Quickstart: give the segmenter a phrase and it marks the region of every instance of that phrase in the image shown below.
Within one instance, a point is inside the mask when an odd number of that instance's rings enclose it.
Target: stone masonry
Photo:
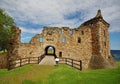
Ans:
[[[79,60],[82,60],[82,63],[83,69],[92,68],[92,69],[103,68],[111,68],[115,66],[114,60],[111,55],[110,50],[109,34],[108,29],[109,29],[109,25],[103,18],[100,10],[98,10],[97,15],[93,18],[87,21],[82,24],[77,28],[72,29],[68,27],[60,27],[62,28],[54,27],[44,27],[42,33],[34,36],[29,43],[21,43],[20,40],[20,34],[21,32],[19,28],[17,27],[13,27],[13,28],[15,31],[15,33],[11,42],[12,42],[10,46],[11,46],[8,53],[10,57],[9,59],[12,59],[28,57],[37,57],[43,54],[48,54],[47,51],[50,48],[48,47],[52,47],[53,51],[55,52],[50,55],[55,55],[58,57],[64,57],[71,58]]]

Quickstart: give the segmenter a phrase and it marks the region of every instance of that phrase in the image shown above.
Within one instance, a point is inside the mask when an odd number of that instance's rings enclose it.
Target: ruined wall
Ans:
[[[21,58],[28,57],[37,57],[41,55],[46,53],[46,48],[49,46],[51,46],[55,48],[55,53],[59,58],[60,54],[61,53],[62,53],[62,57],[73,58],[73,59],[82,60],[83,64],[82,63],[83,69],[89,68],[87,67],[94,68],[103,68],[112,67],[113,64],[114,66],[114,62],[112,58],[110,53],[109,34],[108,29],[109,25],[103,18],[101,14],[101,11],[99,10],[96,16],[80,25],[78,28],[74,28],[72,29],[68,27],[60,27],[62,28],[54,27],[44,27],[42,33],[34,36],[29,43],[21,43],[20,40],[20,30],[17,28],[15,28],[16,33],[15,39],[14,37],[13,42],[11,45],[11,49],[10,52],[13,52],[9,54],[13,57],[14,56]]]
[[[7,53],[0,53],[0,70],[2,68],[6,68],[7,66]]]
[[[18,56],[22,58],[29,57],[37,57],[43,54],[44,53],[42,47],[41,49],[40,45],[27,43],[21,43],[19,49],[18,48],[19,53],[18,51]]]
[[[88,67],[89,60],[91,59],[92,53],[91,35],[91,29],[88,27],[83,27],[76,29],[71,29],[67,27],[57,28],[59,27],[46,27],[44,28],[42,33],[35,36],[35,38],[34,36],[30,42],[32,44],[34,44],[34,48],[37,47],[38,47],[38,50],[33,51],[33,53],[39,53],[37,52],[41,53],[41,52],[45,53],[45,48],[48,46],[53,46],[55,48],[55,52],[57,56],[58,57],[59,57],[59,53],[62,52],[62,57],[72,58],[75,59],[82,60],[83,62],[84,67]],[[43,40],[41,43],[40,40],[41,36],[43,39]],[[62,40],[63,36],[65,39],[65,40],[63,43]],[[78,38],[80,38],[80,42],[78,42]],[[39,50],[41,49],[42,51]]]
[[[10,40],[11,40],[9,44],[9,49],[8,47],[7,55],[8,59],[14,59],[18,58],[18,50],[20,46],[18,45],[22,42],[20,42],[20,37],[21,31],[18,27],[14,26],[12,28],[14,33],[13,34]]]

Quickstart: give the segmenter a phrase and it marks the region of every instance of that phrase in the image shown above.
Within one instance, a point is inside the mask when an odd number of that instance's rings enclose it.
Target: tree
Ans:
[[[8,46],[10,42],[10,39],[13,33],[12,29],[12,25],[13,27],[15,25],[14,20],[12,17],[7,14],[4,10],[0,8],[0,49],[3,50],[8,49]]]

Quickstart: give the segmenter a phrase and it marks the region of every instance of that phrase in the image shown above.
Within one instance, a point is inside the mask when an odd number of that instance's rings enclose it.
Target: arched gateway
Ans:
[[[46,46],[45,49],[45,56],[39,64],[42,65],[54,65],[55,63],[56,54],[55,53],[55,47],[50,45],[48,46]]]
[[[45,49],[45,55],[51,55],[56,56],[55,51],[55,47],[53,46],[47,46]]]

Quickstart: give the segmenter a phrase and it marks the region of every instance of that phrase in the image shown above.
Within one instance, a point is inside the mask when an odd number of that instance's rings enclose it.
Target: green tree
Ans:
[[[14,20],[12,17],[7,14],[4,10],[0,8],[0,49],[3,50],[8,49],[8,46],[10,42],[10,39],[12,35],[13,31],[12,30],[12,26],[14,26],[15,25]]]

